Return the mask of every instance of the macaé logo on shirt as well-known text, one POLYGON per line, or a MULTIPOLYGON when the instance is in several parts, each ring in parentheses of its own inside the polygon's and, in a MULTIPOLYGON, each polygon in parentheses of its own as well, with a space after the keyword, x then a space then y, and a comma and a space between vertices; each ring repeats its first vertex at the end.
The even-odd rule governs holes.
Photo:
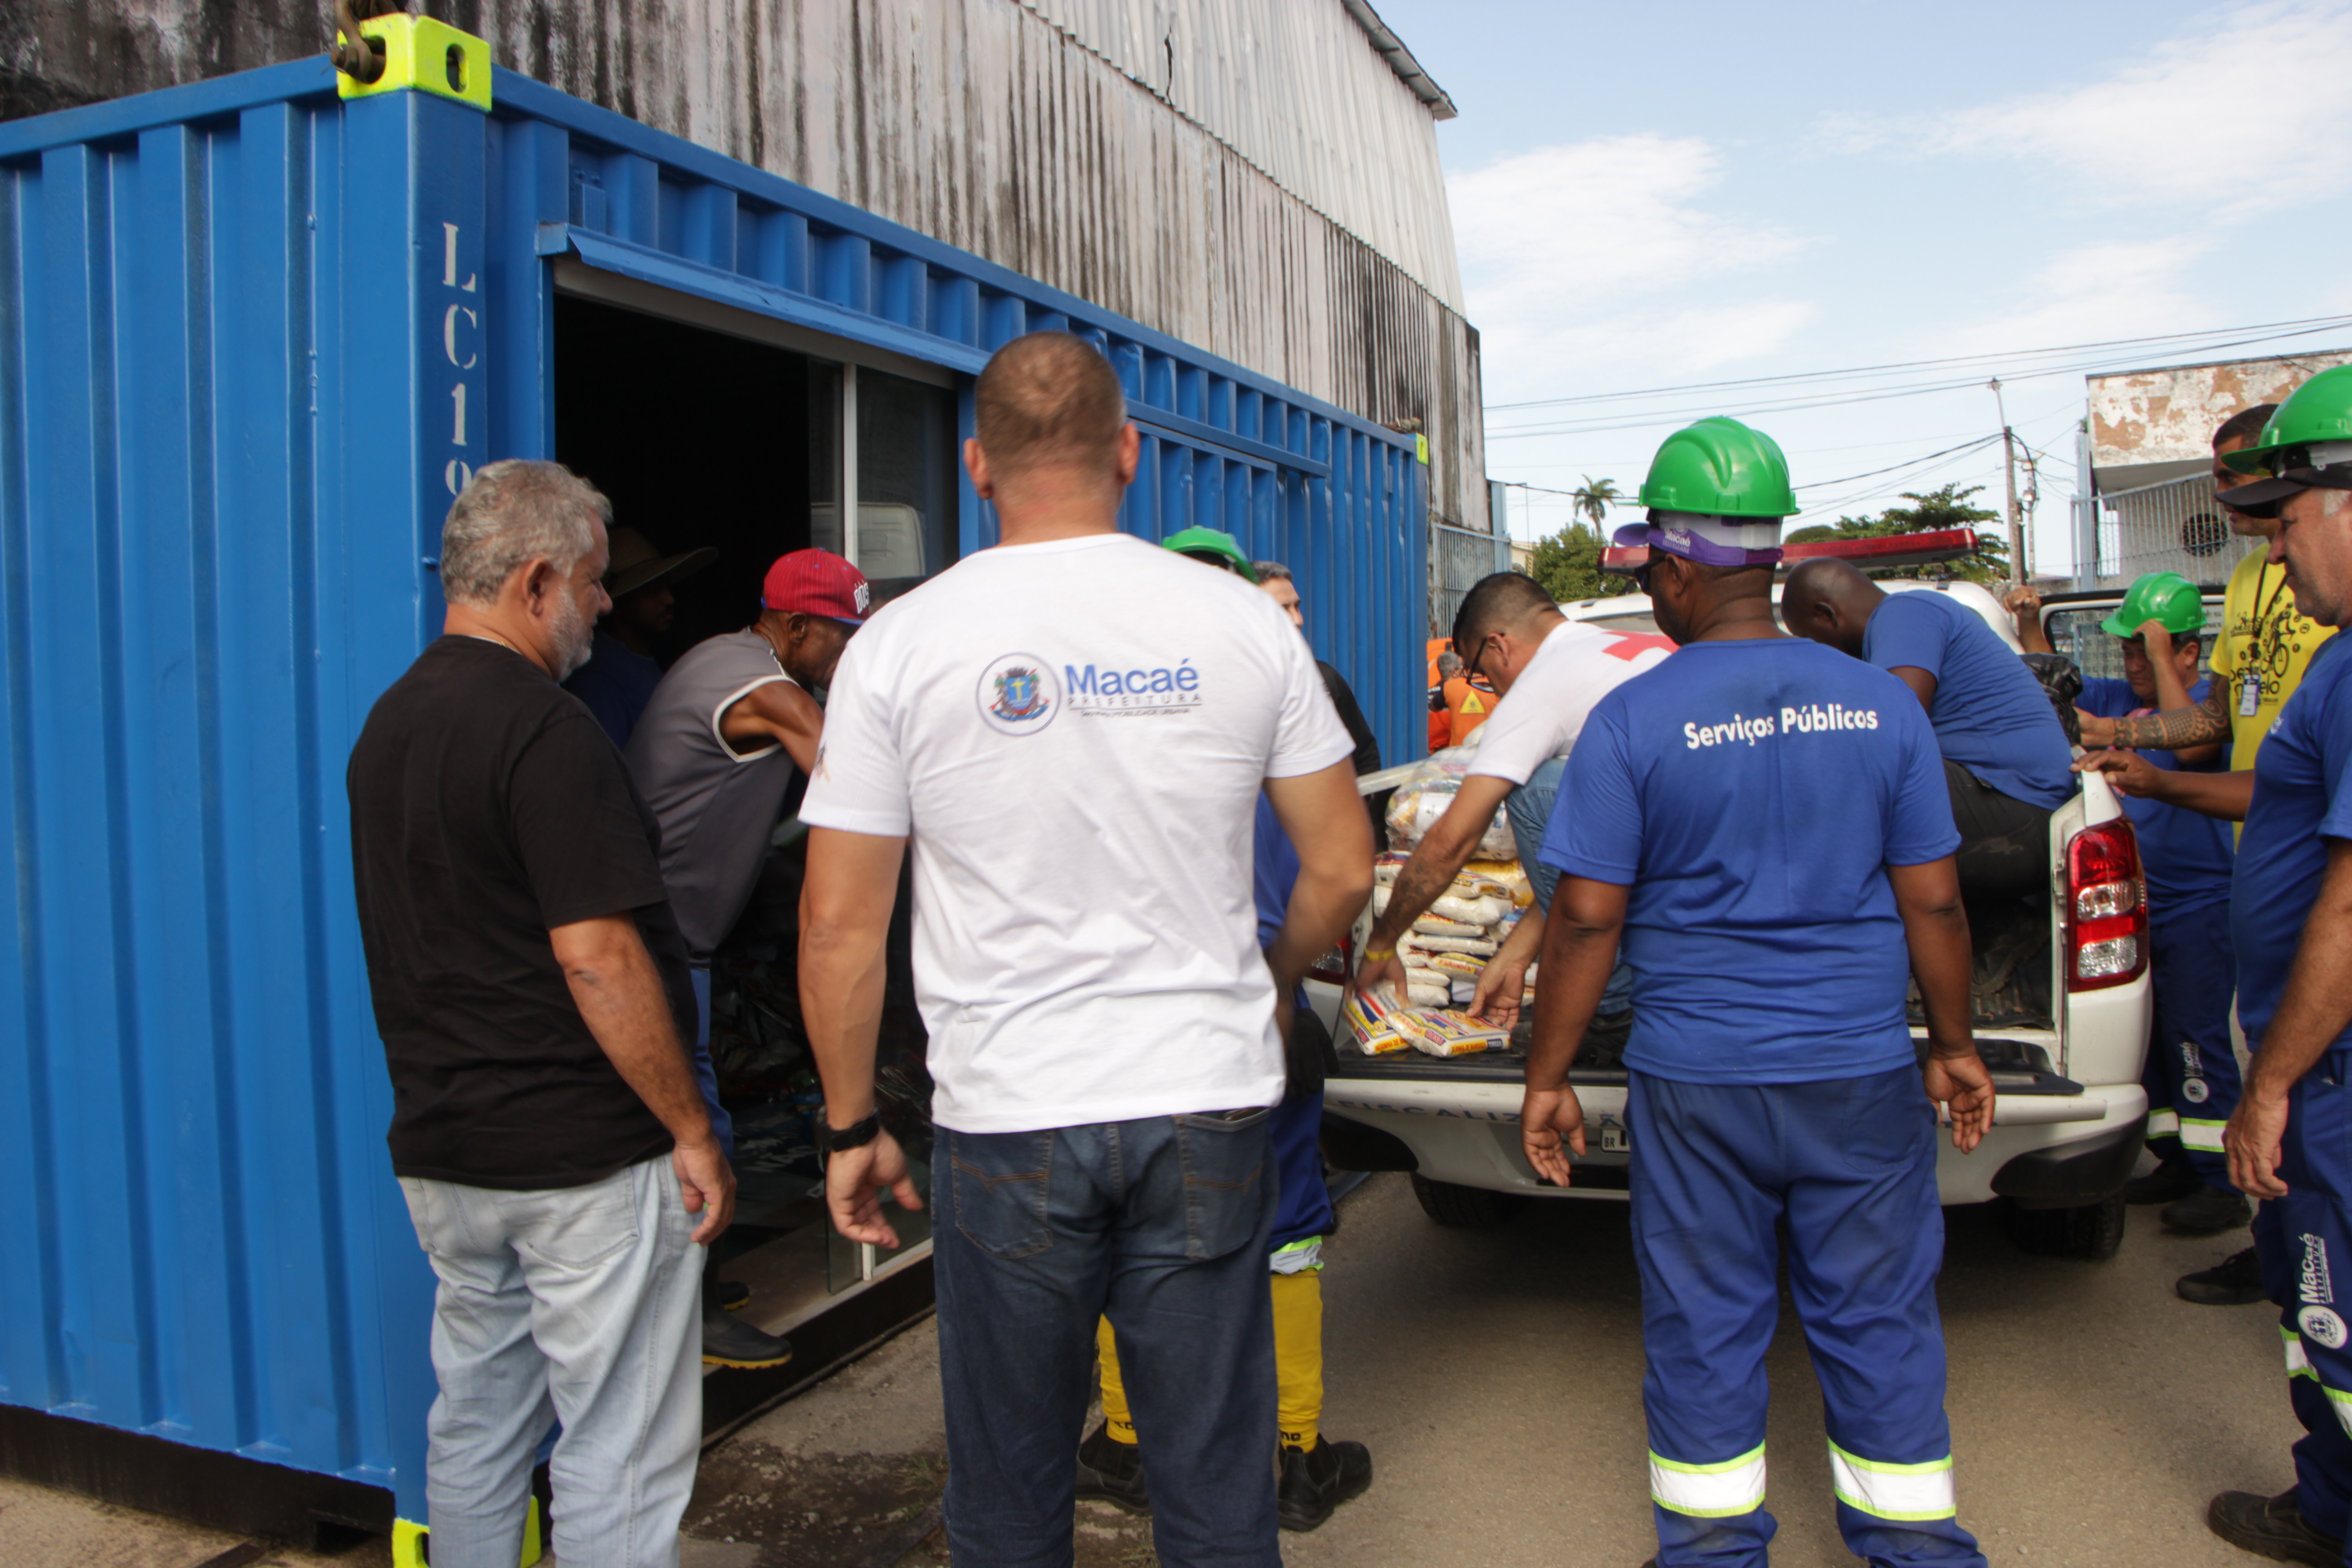
POLYGON ((998 657, 982 672, 977 688, 977 700, 982 720, 1000 733, 1020 736, 1036 733, 1047 727, 1061 706, 1061 696, 1048 662, 1031 655, 1015 653, 998 657))
POLYGON ((1769 714, 1750 718, 1736 713, 1729 721, 1705 725, 1687 721, 1683 727, 1687 750, 1741 742, 1750 746, 1777 735, 1825 733, 1843 731, 1877 730, 1879 716, 1876 710, 1850 710, 1833 702, 1825 706, 1816 703, 1801 708, 1781 707, 1777 719, 1769 714))
POLYGON ((1202 705, 1201 673, 1186 658, 1174 666, 1122 668, 1109 664, 1064 665, 1063 680, 1073 711, 1090 716, 1150 716, 1190 712, 1202 705))

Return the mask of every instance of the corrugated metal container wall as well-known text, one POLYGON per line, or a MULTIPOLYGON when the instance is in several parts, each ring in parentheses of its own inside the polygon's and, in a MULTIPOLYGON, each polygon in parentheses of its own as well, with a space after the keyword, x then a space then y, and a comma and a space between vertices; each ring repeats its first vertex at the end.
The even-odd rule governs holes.
POLYGON ((395 102, 340 107, 320 66, 279 69, 0 130, 0 625, 5 822, 16 861, 16 937, 0 954, 0 1400, 386 1485, 431 1394, 421 1326, 430 1291, 382 1150, 389 1101, 356 936, 342 816, 342 762, 369 702, 415 653, 423 597, 415 494, 396 470, 410 408, 396 352, 409 311, 383 262, 406 251, 401 183, 351 203, 350 170, 407 166, 395 102), (349 334, 362 329, 389 341, 359 353, 349 334))
MULTIPOLYGON (((1391 759, 1418 754, 1424 500, 1410 440, 1013 273, 506 71, 494 75, 494 112, 413 89, 339 101, 328 67, 314 59, 0 127, 0 797, 16 858, 17 939, 0 961, 0 1400, 394 1488, 402 1515, 419 1519, 430 1283, 382 1152, 390 1103, 352 917, 341 768, 366 710, 439 624, 430 558, 450 494, 482 460, 550 454, 556 257, 970 373, 1018 331, 1060 326, 1092 336, 1119 370, 1148 442, 1122 522, 1148 539, 1205 521, 1299 570, 1317 649, 1349 676, 1391 759)), ((990 542, 991 517, 966 488, 962 547, 990 542)))

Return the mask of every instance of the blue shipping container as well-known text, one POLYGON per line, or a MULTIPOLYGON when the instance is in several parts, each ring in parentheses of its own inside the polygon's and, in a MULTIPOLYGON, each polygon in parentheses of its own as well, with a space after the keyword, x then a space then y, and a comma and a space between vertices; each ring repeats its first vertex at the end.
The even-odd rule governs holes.
MULTIPOLYGON (((421 1520, 430 1285, 382 1144, 391 1109, 353 917, 341 771, 369 705, 438 629, 442 610, 430 565, 449 498, 491 458, 556 456, 562 375, 560 292, 751 335, 743 321, 773 323, 772 340, 941 388, 968 434, 971 379, 993 348, 1024 331, 1061 327, 1091 337, 1123 376, 1147 454, 1122 521, 1146 539, 1205 522, 1298 571, 1317 648, 1353 682, 1391 761, 1419 754, 1425 528, 1412 441, 971 255, 500 69, 478 43, 450 33, 415 79, 348 98, 320 58, 0 126, 0 809, 15 852, 16 938, 0 960, 0 1402, 391 1489, 400 1517, 421 1520)), ((955 552, 991 543, 993 521, 965 482, 953 506, 955 552)))

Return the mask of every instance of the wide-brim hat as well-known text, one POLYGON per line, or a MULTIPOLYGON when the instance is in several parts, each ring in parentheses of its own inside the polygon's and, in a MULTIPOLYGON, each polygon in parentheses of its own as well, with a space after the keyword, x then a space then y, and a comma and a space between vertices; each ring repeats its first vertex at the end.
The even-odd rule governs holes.
POLYGON ((623 527, 609 531, 610 560, 603 581, 606 594, 614 600, 661 583, 674 587, 719 558, 716 548, 704 547, 665 556, 650 540, 635 529, 623 527))

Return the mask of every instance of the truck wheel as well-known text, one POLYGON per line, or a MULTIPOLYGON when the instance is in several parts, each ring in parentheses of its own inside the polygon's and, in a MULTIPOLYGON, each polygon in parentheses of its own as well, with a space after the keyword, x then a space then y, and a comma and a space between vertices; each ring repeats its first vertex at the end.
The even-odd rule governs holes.
POLYGON ((2120 1247, 2125 1229, 2126 1205, 2120 1194, 2095 1205, 2051 1209, 2025 1209, 2008 1204, 2003 1217, 2004 1230, 2014 1246, 2027 1254, 2098 1261, 2111 1259, 2120 1247))
POLYGON ((1519 1209, 1528 1200, 1522 1196, 1431 1180, 1416 1173, 1410 1177, 1416 1199, 1431 1219, 1440 1226, 1457 1228, 1481 1228, 1499 1224, 1519 1209))

